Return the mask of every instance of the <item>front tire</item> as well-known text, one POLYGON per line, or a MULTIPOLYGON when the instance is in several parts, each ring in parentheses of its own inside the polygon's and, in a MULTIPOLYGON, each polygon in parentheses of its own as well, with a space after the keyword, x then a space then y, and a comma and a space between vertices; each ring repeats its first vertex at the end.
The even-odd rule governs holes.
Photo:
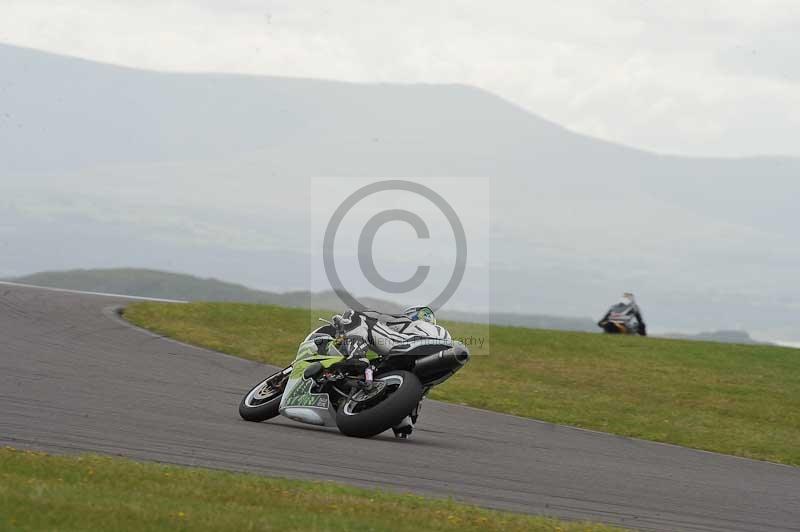
POLYGON ((277 416, 283 393, 288 377, 283 370, 268 377, 252 388, 242 399, 239 405, 239 414, 245 421, 259 422, 267 420, 277 416))
POLYGON ((421 399, 424 391, 419 379, 412 373, 405 371, 392 371, 381 375, 375 379, 375 383, 382 383, 381 395, 377 396, 374 401, 369 399, 369 392, 358 392, 352 398, 342 401, 337 412, 336 419, 337 426, 343 434, 354 437, 368 438, 379 434, 399 424, 405 417, 410 415, 421 399), (367 397, 362 401, 357 401, 359 393, 363 393, 362 397, 367 397))

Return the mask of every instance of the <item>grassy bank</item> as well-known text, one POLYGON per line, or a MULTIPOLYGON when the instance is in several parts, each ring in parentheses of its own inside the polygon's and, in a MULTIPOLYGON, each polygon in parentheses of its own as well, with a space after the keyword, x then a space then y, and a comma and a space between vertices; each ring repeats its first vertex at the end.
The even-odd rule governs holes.
POLYGON ((570 523, 516 514, 490 511, 448 501, 432 501, 420 497, 346 487, 326 482, 294 481, 200 469, 139 463, 123 459, 97 456, 61 457, 6 448, 0 450, 0 530, 160 531, 185 530, 234 531, 238 532, 262 530, 344 531, 353 530, 376 531, 428 530, 445 531, 609 531, 618 529, 585 523, 570 523))
MULTIPOLYGON (((477 343, 470 348, 474 356, 467 368, 433 392, 433 398, 550 421, 736 455, 800 465, 800 351, 767 346, 751 346, 641 338, 455 323, 447 324, 454 336, 486 340, 482 347, 477 343)), ((139 302, 126 309, 125 316, 136 324, 181 340, 239 356, 279 365, 291 363, 298 343, 312 325, 308 311, 260 305, 205 303, 178 305, 139 302)))

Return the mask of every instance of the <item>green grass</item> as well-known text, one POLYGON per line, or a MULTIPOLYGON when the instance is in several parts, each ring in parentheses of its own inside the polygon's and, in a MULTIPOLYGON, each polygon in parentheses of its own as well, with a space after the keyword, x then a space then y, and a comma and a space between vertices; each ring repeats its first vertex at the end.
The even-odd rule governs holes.
POLYGON ((34 452, 0 448, 0 530, 118 531, 227 530, 238 532, 261 530, 344 531, 356 530, 371 531, 562 531, 567 532, 620 530, 614 528, 586 523, 568 523, 551 519, 487 510, 450 501, 428 500, 422 497, 347 487, 327 482, 296 481, 209 470, 140 463, 124 459, 88 455, 75 457, 52 456, 34 452))
MULTIPOLYGON (((447 325, 455 337, 475 337, 488 339, 483 347, 472 346, 473 359, 465 369, 431 393, 433 398, 533 418, 741 456, 800 466, 800 351, 768 346, 738 345, 515 328, 455 323, 447 325)), ((137 324, 181 340, 239 356, 286 366, 292 361, 297 345, 313 324, 307 311, 259 305, 206 303, 178 304, 138 303, 128 307, 124 316, 137 324)))

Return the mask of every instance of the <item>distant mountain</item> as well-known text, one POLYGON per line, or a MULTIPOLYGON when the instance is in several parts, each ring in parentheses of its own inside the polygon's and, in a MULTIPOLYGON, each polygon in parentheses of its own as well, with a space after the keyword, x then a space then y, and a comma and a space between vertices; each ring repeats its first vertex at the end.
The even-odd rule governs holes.
POLYGON ((439 313, 442 319, 463 322, 480 323, 490 323, 498 325, 542 329, 549 329, 582 332, 600 332, 595 322, 589 318, 555 316, 540 314, 533 314, 493 312, 489 315, 485 314, 460 311, 443 311, 439 313))
POLYGON ((232 283, 212 278, 202 278, 191 275, 147 269, 125 268, 113 269, 85 269, 64 271, 42 272, 10 279, 14 282, 39 286, 147 297, 192 301, 238 302, 268 304, 291 307, 334 309, 341 307, 333 292, 314 294, 303 291, 280 293, 252 289, 240 284, 232 283))
MULTIPOLYGON (((243 285, 210 278, 200 278, 192 275, 146 269, 119 268, 115 269, 85 269, 66 271, 42 272, 7 280, 19 283, 48 287, 190 301, 242 302, 324 310, 336 312, 343 310, 343 305, 332 291, 319 293, 299 292, 278 293, 252 289, 243 285)), ((439 313, 441 318, 445 320, 536 328, 588 332, 599 332, 595 322, 588 318, 575 318, 556 316, 507 313, 475 313, 460 311, 444 311, 439 313)), ((740 330, 722 330, 695 334, 669 333, 657 336, 664 338, 743 344, 764 344, 750 337, 748 332, 740 330)), ((403 305, 375 298, 361 298, 367 307, 388 312, 401 312, 403 305)))
POLYGON ((14 282, 39 286, 147 297, 186 300, 232 301, 267 303, 271 302, 279 295, 250 289, 242 285, 210 278, 204 279, 189 275, 145 269, 120 268, 118 269, 85 269, 65 271, 47 271, 10 279, 14 282))
POLYGON ((719 330, 721 331, 703 332, 696 334, 690 334, 670 333, 659 336, 661 337, 675 339, 705 341, 738 344, 765 344, 765 342, 760 342, 752 338, 748 332, 740 330, 719 330))
MULTIPOLYGON (((343 310, 343 305, 333 292, 310 293, 302 292, 276 293, 252 289, 242 285, 209 278, 205 279, 190 275, 146 269, 122 268, 118 269, 105 269, 44 272, 8 279, 14 282, 47 287, 189 301, 243 302, 325 310, 335 312, 343 310)), ((490 314, 451 311, 439 313, 441 318, 450 320, 538 328, 594 332, 597 328, 591 320, 544 315, 490 314)), ((387 312, 402 312, 403 306, 392 302, 371 298, 361 298, 362 303, 367 307, 387 312)))
MULTIPOLYGON (((313 271, 317 249, 310 241, 320 181, 345 191, 353 179, 417 178, 434 185, 438 177, 455 178, 466 184, 443 191, 451 202, 467 196, 459 215, 469 222, 473 205, 490 215, 474 220, 487 231, 468 238, 491 242, 491 251, 475 266, 487 282, 454 295, 453 308, 497 309, 506 314, 602 315, 606 305, 624 291, 635 291, 650 323, 662 330, 708 330, 746 328, 761 337, 800 341, 800 285, 796 282, 800 253, 800 209, 800 159, 783 157, 693 158, 654 154, 574 133, 482 89, 461 85, 354 83, 261 76, 154 72, 115 66, 0 44, 0 277, 35 271, 129 266, 190 273, 205 278, 238 279, 247 285, 277 293, 326 290, 325 277, 313 271), (491 180, 491 193, 476 193, 469 180, 491 180)), ((407 272, 414 253, 379 256, 381 267, 407 272)), ((375 296, 364 279, 349 290, 375 296)))

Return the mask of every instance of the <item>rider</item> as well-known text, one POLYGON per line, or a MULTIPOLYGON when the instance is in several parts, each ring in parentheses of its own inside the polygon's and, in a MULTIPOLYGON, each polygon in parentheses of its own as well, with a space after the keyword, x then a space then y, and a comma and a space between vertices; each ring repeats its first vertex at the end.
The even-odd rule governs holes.
MULTIPOLYGON (((413 353, 414 355, 438 352, 453 346, 451 338, 447 330, 436 324, 435 314, 431 308, 426 306, 407 307, 402 314, 388 314, 370 310, 357 311, 349 308, 340 316, 335 316, 334 320, 348 337, 360 337, 366 345, 381 356, 413 353)), ((349 355, 361 357, 366 353, 363 348, 349 355)))
MULTIPOLYGON (((646 329, 646 325, 643 319, 641 311, 635 299, 634 294, 627 292, 623 294, 622 298, 618 304, 630 309, 638 323, 637 333, 642 336, 647 336, 646 329)), ((598 323, 602 328, 607 321, 613 309, 612 307, 598 323)))
MULTIPOLYGON (((334 316, 332 320, 333 325, 347 336, 351 343, 349 349, 345 350, 348 362, 368 366, 369 362, 366 358, 366 352, 370 348, 381 356, 394 356, 407 354, 424 355, 438 353, 454 346, 448 331, 437 324, 433 310, 426 306, 408 307, 402 314, 386 314, 371 310, 357 311, 349 308, 341 315, 334 316)), ((412 431, 419 412, 419 406, 398 425, 392 428, 396 436, 406 438, 412 431)))

